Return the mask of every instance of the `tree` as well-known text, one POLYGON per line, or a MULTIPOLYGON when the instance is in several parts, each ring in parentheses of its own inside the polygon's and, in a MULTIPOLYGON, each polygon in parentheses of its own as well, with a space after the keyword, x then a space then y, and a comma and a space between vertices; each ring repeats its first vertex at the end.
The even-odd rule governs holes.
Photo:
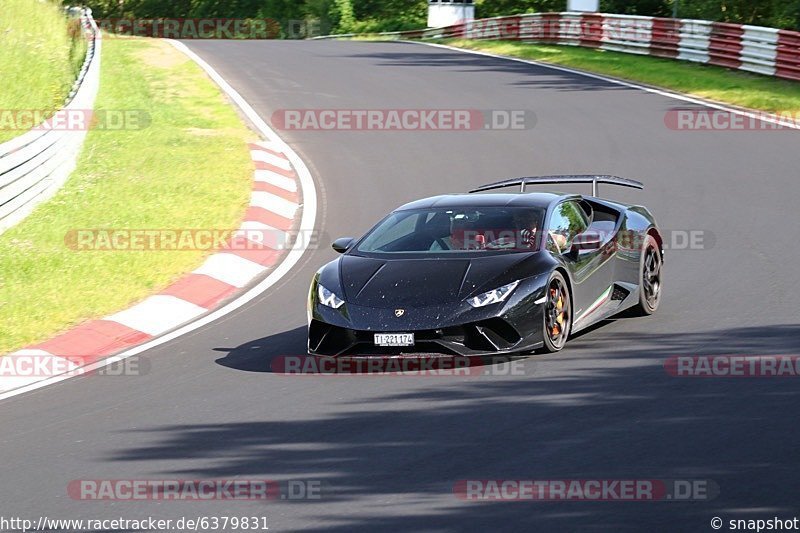
POLYGON ((334 0, 334 1, 329 11, 332 23, 335 21, 335 31, 341 33, 347 33, 353 31, 356 21, 354 13, 352 1, 350 0, 334 0))
POLYGON ((566 9, 566 0, 476 0, 476 17, 481 18, 538 12, 560 12, 566 9))
MULTIPOLYGON (((177 17, 192 18, 209 17, 232 18, 270 18, 281 22, 284 27, 292 22, 311 19, 321 22, 321 28, 334 28, 358 31, 379 31, 420 28, 425 26, 427 15, 427 0, 84 0, 84 4, 94 9, 96 18, 156 18, 177 17)), ((800 0, 600 0, 601 12, 667 17, 671 16, 674 2, 679 2, 679 17, 796 29, 800 29, 800 0)), ((566 0, 476 0, 476 16, 480 18, 538 12, 558 12, 566 10, 566 0)))
POLYGON ((671 2, 667 0, 602 0, 600 3, 600 8, 602 12, 610 13, 649 16, 667 17, 671 15, 671 2))

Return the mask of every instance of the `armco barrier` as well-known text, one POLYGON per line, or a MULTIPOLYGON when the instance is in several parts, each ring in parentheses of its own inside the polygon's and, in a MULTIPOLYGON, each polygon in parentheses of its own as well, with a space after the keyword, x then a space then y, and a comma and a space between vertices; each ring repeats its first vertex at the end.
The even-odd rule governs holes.
MULTIPOLYGON (((390 39, 429 39, 455 37, 470 39, 498 39, 590 47, 621 52, 655 56, 715 65, 800 81, 800 32, 753 26, 688 19, 674 19, 612 14, 562 12, 528 14, 475 20, 441 28, 377 34, 390 39)), ((320 38, 353 37, 353 34, 325 36, 320 38)))
MULTIPOLYGON (((52 121, 46 121, 42 125, 0 145, 0 233, 17 223, 30 213, 37 204, 53 195, 63 184, 75 167, 77 156, 86 134, 85 127, 75 131, 68 128, 51 127, 52 121)), ((72 112, 85 114, 85 110, 92 110, 99 85, 101 35, 91 15, 91 9, 81 10, 81 23, 88 40, 87 54, 77 79, 67 99, 65 106, 59 115, 72 112)))

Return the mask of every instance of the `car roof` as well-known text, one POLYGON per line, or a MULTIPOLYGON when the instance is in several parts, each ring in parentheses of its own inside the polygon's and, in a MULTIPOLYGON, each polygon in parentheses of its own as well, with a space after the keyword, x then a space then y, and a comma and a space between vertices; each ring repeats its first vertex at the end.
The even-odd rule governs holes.
POLYGON ((568 198, 580 199, 581 195, 546 192, 533 192, 529 193, 492 193, 452 194, 435 196, 414 201, 401 206, 395 211, 432 208, 456 208, 460 209, 478 207, 533 207, 546 208, 555 201, 568 198))

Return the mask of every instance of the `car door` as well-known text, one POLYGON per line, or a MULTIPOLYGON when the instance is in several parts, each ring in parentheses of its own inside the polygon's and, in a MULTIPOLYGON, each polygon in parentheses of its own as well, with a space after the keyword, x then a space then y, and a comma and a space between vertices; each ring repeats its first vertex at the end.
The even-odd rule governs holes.
POLYGON ((611 284, 613 273, 606 248, 610 243, 593 247, 583 247, 575 241, 581 242, 590 223, 589 216, 580 205, 578 200, 567 200, 560 203, 554 208, 547 226, 547 247, 555 255, 559 256, 569 271, 573 282, 573 320, 578 323, 593 307, 604 294, 611 284))

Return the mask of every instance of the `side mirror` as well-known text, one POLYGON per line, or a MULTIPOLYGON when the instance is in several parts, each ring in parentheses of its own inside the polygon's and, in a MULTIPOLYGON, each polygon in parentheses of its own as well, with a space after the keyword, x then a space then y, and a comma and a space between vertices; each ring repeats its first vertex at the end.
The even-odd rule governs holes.
POLYGON ((332 244, 332 248, 338 253, 345 253, 354 243, 355 239, 350 237, 344 237, 335 240, 332 244))
POLYGON ((573 251, 579 254, 583 251, 597 250, 601 247, 603 240, 603 236, 597 231, 590 230, 576 236, 573 241, 572 250, 573 251))

